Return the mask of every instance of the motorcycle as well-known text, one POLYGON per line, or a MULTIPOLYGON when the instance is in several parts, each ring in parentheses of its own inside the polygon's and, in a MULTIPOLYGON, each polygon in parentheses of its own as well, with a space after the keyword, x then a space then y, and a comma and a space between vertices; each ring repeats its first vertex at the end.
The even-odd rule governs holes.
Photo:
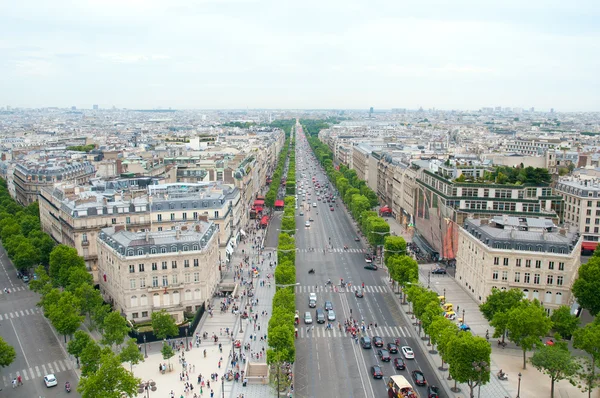
POLYGON ((308 272, 310 274, 314 274, 315 272, 315 270, 311 268, 308 272))
POLYGON ((70 383, 67 382, 65 385, 65 389, 67 393, 70 393, 71 392, 71 388, 70 383))
POLYGON ((507 381, 508 379, 508 375, 506 373, 502 372, 498 372, 497 374, 497 378, 500 380, 507 381))

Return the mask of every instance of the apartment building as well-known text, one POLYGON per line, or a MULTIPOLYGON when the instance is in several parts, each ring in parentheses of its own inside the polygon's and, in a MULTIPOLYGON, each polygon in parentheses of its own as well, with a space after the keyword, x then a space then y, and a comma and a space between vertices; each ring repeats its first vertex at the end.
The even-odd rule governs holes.
POLYGON ((549 313, 562 305, 572 305, 572 299, 570 289, 576 277, 580 263, 581 238, 579 234, 557 227, 551 219, 507 216, 497 216, 492 218, 478 219, 467 218, 459 229, 459 248, 456 259, 456 280, 475 300, 482 304, 494 288, 502 290, 517 288, 522 290, 525 298, 539 300, 549 313))
POLYGON ((570 148, 570 144, 559 139, 517 139, 506 142, 506 151, 511 152, 528 155, 540 155, 552 149, 558 149, 564 146, 570 148))
POLYGON ((42 162, 32 161, 25 163, 17 163, 14 169, 13 180, 15 191, 15 200, 21 204, 26 206, 38 200, 38 195, 44 187, 52 187, 55 183, 68 182, 82 185, 88 183, 89 179, 93 178, 95 174, 94 166, 89 161, 73 161, 61 159, 55 159, 42 162))
POLYGON ((122 226, 103 228, 97 236, 98 256, 98 269, 101 276, 99 283, 101 292, 105 299, 130 320, 136 322, 142 322, 150 320, 152 312, 166 310, 178 323, 184 320, 184 312, 193 313, 204 303, 208 302, 214 293, 220 278, 219 265, 217 226, 213 223, 197 221, 192 223, 182 223, 176 229, 159 232, 135 232, 127 230, 122 226))
POLYGON ((352 146, 353 168, 356 172, 358 178, 368 183, 369 172, 368 174, 369 158, 373 148, 365 144, 360 144, 352 146))
POLYGON ((564 177, 557 182, 555 190, 557 194, 561 195, 564 200, 564 209, 563 222, 567 225, 574 226, 583 237, 582 250, 594 251, 600 239, 600 179, 596 178, 592 179, 582 179, 574 177, 564 177))
POLYGON ((41 225, 43 231, 51 235, 55 241, 75 248, 84 259, 88 269, 97 281, 99 276, 97 267, 98 257, 96 238, 102 228, 123 225, 128 230, 134 232, 157 232, 175 230, 180 223, 200 220, 213 222, 218 230, 217 237, 219 255, 218 259, 223 263, 229 261, 231 255, 240 238, 244 210, 239 189, 230 186, 215 184, 157 184, 157 180, 149 178, 121 179, 96 184, 93 188, 65 184, 52 188, 44 188, 39 196, 41 225))

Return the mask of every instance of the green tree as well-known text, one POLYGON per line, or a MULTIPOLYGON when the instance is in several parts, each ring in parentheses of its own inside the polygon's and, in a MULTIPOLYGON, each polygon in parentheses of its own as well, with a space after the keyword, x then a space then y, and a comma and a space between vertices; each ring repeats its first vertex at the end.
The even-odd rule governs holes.
POLYGON ((493 288, 491 293, 483 304, 480 305, 480 310, 485 319, 495 328, 494 335, 495 338, 502 337, 502 341, 504 342, 507 318, 506 313, 516 306, 523 300, 523 295, 521 291, 515 288, 505 291, 495 288, 493 288))
POLYGON ((281 227, 281 231, 282 231, 290 235, 294 235, 296 231, 296 224, 295 217, 286 217, 282 219, 281 227))
POLYGON ((293 324, 277 325, 269 328, 269 336, 268 345, 276 352, 281 353, 281 359, 286 362, 294 362, 295 357, 294 334, 293 324))
POLYGON ((74 334, 73 339, 70 340, 67 346, 67 350, 69 354, 73 355, 76 359, 78 364, 79 364, 81 356, 84 350, 89 344, 94 343, 91 337, 85 332, 81 330, 77 330, 74 334))
POLYGON ((399 236, 386 236, 384 240, 384 262, 387 266, 388 261, 391 256, 401 256, 406 255, 406 249, 407 245, 405 239, 399 236))
POLYGON ((573 384, 573 377, 576 373, 578 368, 577 364, 568 349, 564 349, 558 345, 553 346, 543 345, 536 350, 530 360, 531 363, 535 368, 549 376, 551 381, 551 389, 550 398, 554 398, 554 386, 556 381, 567 379, 573 384))
POLYGON ((598 378, 596 374, 596 369, 597 363, 600 363, 600 322, 597 320, 575 331, 573 335, 573 346, 586 352, 591 357, 591 366, 587 367, 589 371, 584 379, 585 379, 589 398, 591 396, 591 392, 598 384, 598 378))
POLYGON ((491 347, 487 340, 479 336, 475 336, 469 333, 459 333, 448 344, 449 363, 450 365, 449 373, 455 380, 461 383, 466 383, 470 389, 470 397, 474 397, 474 389, 481 384, 485 384, 489 382, 490 376, 489 366, 491 363, 491 347), (474 366, 475 362, 479 366, 474 366))
POLYGON ((35 248, 29 240, 26 240, 17 246, 17 251, 12 259, 13 263, 17 269, 23 271, 27 270, 32 267, 39 263, 40 258, 39 254, 39 250, 35 248))
POLYGON ((80 326, 83 321, 84 317, 80 315, 80 302, 71 292, 65 291, 60 296, 59 301, 55 304, 50 306, 49 310, 48 317, 52 324, 59 333, 63 335, 66 343, 66 337, 72 335, 80 326))
POLYGON ((30 215, 24 215, 19 221, 21 228, 22 234, 27 237, 34 231, 40 231, 40 220, 38 217, 30 215))
POLYGON ((95 373, 98 369, 100 365, 101 354, 103 350, 95 341, 91 340, 82 350, 80 354, 80 359, 82 376, 90 375, 95 373))
POLYGON ((6 343, 6 342, 0 335, 0 366, 5 367, 9 366, 16 358, 16 353, 13 347, 6 343))
POLYGON ((96 372, 82 377, 77 390, 81 393, 82 398, 120 398, 124 396, 133 396, 137 395, 137 390, 141 380, 135 377, 131 372, 126 370, 121 364, 119 357, 112 352, 108 351, 104 351, 101 356, 100 365, 96 372))
POLYGON ((75 296, 80 300, 82 313, 87 317, 91 327, 94 328, 94 317, 92 316, 94 312, 97 307, 102 306, 103 300, 100 292, 91 285, 86 283, 84 283, 76 288, 74 292, 75 296))
POLYGON ((170 358, 172 358, 175 354, 174 350, 173 349, 170 344, 163 344, 161 349, 161 353, 163 357, 163 359, 168 361, 169 365, 169 369, 171 368, 170 363, 170 358))
POLYGON ((562 338, 566 339, 570 339, 572 335, 579 326, 580 320, 579 318, 572 314, 569 307, 564 305, 554 310, 550 318, 552 322, 552 329, 558 333, 559 333, 562 338))
POLYGON ((56 245, 53 239, 49 235, 38 230, 34 230, 29 234, 28 238, 31 242, 34 247, 39 250, 39 261, 44 265, 49 265, 49 261, 50 255, 53 249, 56 245))
MULTIPOLYGON (((91 318, 97 326, 99 331, 103 332, 104 319, 106 318, 111 311, 111 309, 109 305, 101 303, 92 308, 91 318)), ((86 307, 81 307, 84 308, 86 307)))
POLYGON ((35 269, 35 273, 37 278, 30 281, 29 285, 31 290, 40 294, 43 296, 51 290, 52 290, 52 286, 50 278, 48 275, 44 266, 39 266, 35 269))
POLYGON ((68 284, 65 289, 74 292, 78 288, 83 285, 88 285, 92 286, 93 280, 92 276, 86 269, 82 268, 75 268, 70 274, 68 280, 68 284))
POLYGON ((56 286, 66 287, 69 282, 69 275, 76 269, 81 268, 85 270, 85 263, 82 257, 78 256, 76 249, 65 245, 59 245, 55 247, 50 255, 50 264, 49 273, 51 278, 56 286))
POLYGON ((174 337, 179 335, 179 330, 172 316, 168 314, 165 310, 162 310, 157 312, 153 312, 151 316, 151 321, 154 335, 159 339, 163 340, 170 337, 174 337))
POLYGON ((388 268, 392 279, 397 282, 398 286, 406 287, 410 283, 414 283, 418 282, 418 263, 411 257, 405 255, 403 256, 393 256, 388 262, 388 268))
POLYGON ((130 362, 130 371, 133 372, 133 366, 143 361, 144 361, 144 357, 140 350, 136 341, 130 338, 125 344, 119 355, 121 362, 130 362))
POLYGON ((119 313, 115 311, 113 311, 108 314, 104 320, 103 327, 103 336, 102 343, 109 346, 113 345, 118 346, 122 344, 130 329, 130 327, 126 319, 119 313))
POLYGON ((578 272, 578 277, 575 281, 572 288, 572 292, 579 304, 590 312, 594 317, 600 312, 600 257, 597 257, 595 252, 593 257, 586 263, 581 265, 578 272))
POLYGON ((540 339, 547 334, 553 324, 544 309, 537 300, 531 301, 523 300, 515 307, 508 311, 506 327, 509 333, 509 339, 521 347, 523 354, 523 369, 526 369, 526 352, 541 345, 540 339))

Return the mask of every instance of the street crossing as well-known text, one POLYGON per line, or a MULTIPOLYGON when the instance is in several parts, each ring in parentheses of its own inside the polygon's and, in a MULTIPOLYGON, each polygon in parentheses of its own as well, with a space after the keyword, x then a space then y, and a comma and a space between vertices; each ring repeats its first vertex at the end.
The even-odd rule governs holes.
MULTIPOLYGON (((332 292, 332 287, 325 285, 302 285, 300 286, 295 286, 295 293, 307 293, 332 292)), ((390 291, 387 286, 379 285, 365 285, 363 291, 366 293, 389 293, 390 291)), ((335 286, 338 293, 354 293, 357 287, 360 288, 360 285, 352 285, 350 289, 346 288, 340 288, 339 286, 335 286)))
POLYGON ((303 253, 323 253, 324 248, 325 249, 327 253, 366 253, 366 249, 354 248, 349 248, 345 250, 342 248, 326 248, 320 247, 322 248, 314 248, 314 250, 306 248, 298 248, 297 251, 303 253))
POLYGON ((6 293, 4 292, 4 288, 0 288, 0 295, 4 295, 13 293, 14 292, 29 290, 28 286, 15 286, 13 287, 7 287, 10 293, 6 293))
POLYGON ((34 308, 32 309, 20 310, 12 312, 6 313, 0 313, 0 321, 12 319, 26 316, 30 315, 41 314, 44 312, 39 308, 34 308))
MULTIPOLYGON (((345 332, 344 328, 340 331, 337 327, 337 323, 335 322, 331 330, 326 329, 325 324, 321 325, 303 325, 298 327, 298 339, 313 338, 323 339, 330 338, 350 338, 352 334, 345 332)), ((410 332, 407 326, 378 326, 377 328, 371 327, 371 330, 367 331, 366 335, 370 337, 377 336, 382 337, 386 343, 393 342, 395 338, 410 337, 410 332)), ((365 334, 361 334, 363 337, 365 334)))
POLYGON ((41 381, 44 376, 48 374, 57 374, 57 373, 69 370, 74 369, 72 361, 66 360, 59 360, 44 364, 30 367, 16 372, 3 375, 2 380, 5 388, 11 386, 11 381, 19 376, 21 376, 24 382, 31 380, 41 381))

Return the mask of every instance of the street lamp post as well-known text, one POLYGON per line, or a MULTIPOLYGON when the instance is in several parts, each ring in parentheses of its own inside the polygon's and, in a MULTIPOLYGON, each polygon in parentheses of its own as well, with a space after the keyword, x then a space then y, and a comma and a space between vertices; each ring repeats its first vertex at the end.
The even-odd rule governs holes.
POLYGON ((186 345, 186 351, 189 351, 188 336, 188 334, 189 326, 186 328, 185 329, 186 345))
POLYGON ((463 324, 466 324, 465 319, 465 310, 463 309, 462 313, 463 317, 462 315, 462 320, 463 324))
POLYGON ((480 392, 482 381, 483 372, 489 372, 489 366, 486 361, 482 361, 480 362, 473 362, 473 366, 475 370, 478 374, 478 398, 480 398, 480 392))
POLYGON ((520 388, 522 375, 519 371, 518 376, 518 388, 517 397, 515 398, 520 398, 520 388))
POLYGON ((151 391, 155 392, 157 388, 156 386, 156 382, 152 380, 149 380, 145 381, 141 381, 138 387, 138 393, 140 394, 144 394, 142 393, 146 392, 146 397, 149 398, 150 396, 150 391, 151 391))
POLYGON ((448 300, 446 298, 446 290, 444 287, 443 292, 444 302, 448 302, 448 300))
POLYGON ((225 396, 224 387, 224 383, 225 379, 223 375, 221 378, 222 384, 222 398, 226 397, 225 396))
POLYGON ((147 346, 146 342, 147 338, 146 339, 146 334, 143 335, 144 345, 144 357, 147 358, 148 358, 147 351, 147 346))

